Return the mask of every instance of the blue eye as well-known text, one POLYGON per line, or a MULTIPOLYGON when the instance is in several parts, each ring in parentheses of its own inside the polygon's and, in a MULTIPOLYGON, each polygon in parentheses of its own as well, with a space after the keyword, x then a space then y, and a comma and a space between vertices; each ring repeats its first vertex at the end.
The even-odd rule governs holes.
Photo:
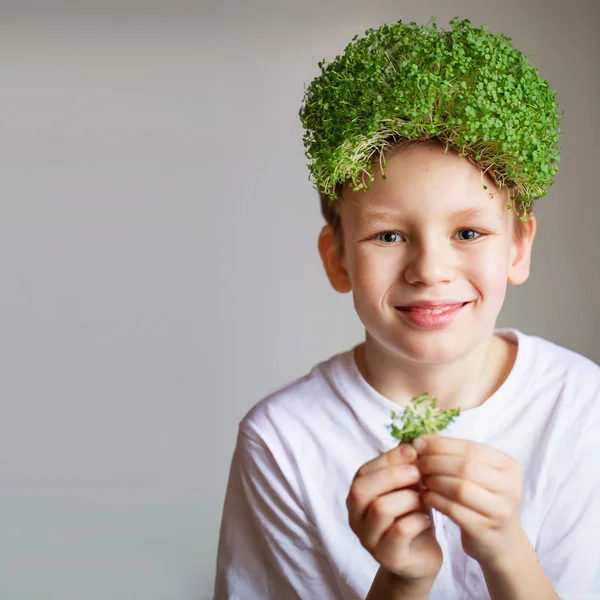
MULTIPOLYGON (((387 245, 404 241, 403 236, 396 231, 386 231, 374 235, 369 239, 375 239, 387 245)), ((456 235, 458 235, 460 241, 473 241, 483 236, 484 234, 473 229, 467 228, 458 231, 456 235)))
POLYGON ((478 232, 472 229, 463 229, 458 232, 459 236, 461 233, 465 233, 469 234, 468 236, 460 238, 462 242, 463 241, 468 241, 476 239, 482 235, 478 232))
POLYGON ((386 243, 393 243, 396 241, 401 241, 398 239, 389 239, 393 236, 396 236, 396 238, 401 238, 400 234, 397 233, 399 232, 390 231, 386 231, 388 232, 383 232, 374 236, 374 239, 377 239, 378 241, 382 241, 386 243), (384 237, 388 239, 380 239, 384 237))

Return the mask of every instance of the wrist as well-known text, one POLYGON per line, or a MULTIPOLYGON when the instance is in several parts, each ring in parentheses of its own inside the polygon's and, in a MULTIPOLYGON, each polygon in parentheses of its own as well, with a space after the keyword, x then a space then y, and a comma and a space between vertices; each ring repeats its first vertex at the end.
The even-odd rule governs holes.
POLYGON ((374 580, 370 591, 367 600, 427 600, 430 592, 436 577, 428 577, 412 579, 408 579, 395 574, 382 567, 380 567, 374 580))
POLYGON ((513 547, 512 551, 493 561, 480 563, 482 571, 490 597, 494 600, 501 599, 522 599, 539 598, 560 600, 560 599, 548 578, 536 554, 535 549, 525 534, 524 539, 517 547, 513 547))
POLYGON ((501 555, 486 560, 478 561, 483 573, 495 573, 500 575, 507 576, 514 572, 518 571, 521 564, 529 558, 532 553, 535 557, 535 552, 525 532, 521 529, 519 537, 513 545, 501 555))

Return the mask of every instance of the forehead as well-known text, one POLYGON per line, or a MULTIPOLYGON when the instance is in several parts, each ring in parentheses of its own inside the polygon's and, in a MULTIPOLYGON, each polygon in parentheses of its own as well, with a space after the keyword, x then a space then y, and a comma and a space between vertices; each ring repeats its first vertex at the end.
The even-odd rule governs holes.
POLYGON ((506 189, 499 191, 491 177, 467 158, 450 149, 445 154, 444 146, 436 142, 421 142, 406 148, 395 149, 386 156, 387 165, 383 171, 377 161, 373 166, 374 181, 368 183, 370 189, 355 192, 345 185, 340 211, 353 220, 382 220, 395 216, 412 217, 445 218, 453 216, 466 218, 485 217, 505 220, 508 196, 506 189), (387 179, 381 178, 384 173, 387 179))

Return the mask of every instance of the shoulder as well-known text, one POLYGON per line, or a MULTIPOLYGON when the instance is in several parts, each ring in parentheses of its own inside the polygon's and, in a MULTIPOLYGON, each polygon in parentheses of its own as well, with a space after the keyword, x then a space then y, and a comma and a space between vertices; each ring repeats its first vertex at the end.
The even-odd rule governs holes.
POLYGON ((553 385, 561 385, 568 382, 577 383, 579 388, 588 388, 597 392, 600 388, 600 366, 590 359, 582 354, 539 336, 526 335, 534 350, 538 377, 543 374, 553 385))
POLYGON ((557 411, 562 415, 565 423, 569 423, 574 427, 582 427, 600 422, 600 366, 582 354, 539 336, 521 334, 531 349, 532 363, 531 382, 528 384, 533 393, 554 404, 557 411))
POLYGON ((338 379, 344 375, 346 352, 335 355, 315 365, 309 372, 272 391, 253 405, 239 422, 235 455, 246 477, 267 479, 288 486, 297 499, 302 498, 306 493, 302 483, 304 472, 314 474, 323 463, 324 454, 339 419, 343 419, 345 397, 338 387, 338 379))
POLYGON ((251 407, 239 423, 240 432, 256 442, 266 442, 269 446, 274 437, 295 436, 308 426, 313 430, 329 411, 334 410, 333 406, 344 402, 337 385, 339 378, 344 376, 351 350, 338 353, 316 364, 305 374, 271 391, 251 407))

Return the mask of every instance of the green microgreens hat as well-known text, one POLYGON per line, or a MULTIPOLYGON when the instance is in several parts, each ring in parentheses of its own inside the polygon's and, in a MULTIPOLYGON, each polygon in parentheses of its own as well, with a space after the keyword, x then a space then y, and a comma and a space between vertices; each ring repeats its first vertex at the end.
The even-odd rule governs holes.
POLYGON ((354 36, 342 55, 331 62, 318 62, 321 72, 306 89, 299 115, 305 131, 303 137, 310 177, 318 190, 333 200, 337 199, 336 187, 351 181, 355 191, 368 188, 363 177, 373 181, 372 163, 378 158, 382 169, 386 167, 383 153, 401 139, 420 140, 436 138, 448 147, 452 147, 491 175, 499 187, 512 188, 513 208, 517 199, 525 221, 532 201, 545 195, 557 171, 561 148, 558 144, 560 117, 556 94, 524 55, 512 46, 510 36, 489 33, 487 26, 472 28, 468 19, 451 19, 452 30, 439 29, 433 16, 431 26, 398 23, 365 30, 365 37, 354 36))

